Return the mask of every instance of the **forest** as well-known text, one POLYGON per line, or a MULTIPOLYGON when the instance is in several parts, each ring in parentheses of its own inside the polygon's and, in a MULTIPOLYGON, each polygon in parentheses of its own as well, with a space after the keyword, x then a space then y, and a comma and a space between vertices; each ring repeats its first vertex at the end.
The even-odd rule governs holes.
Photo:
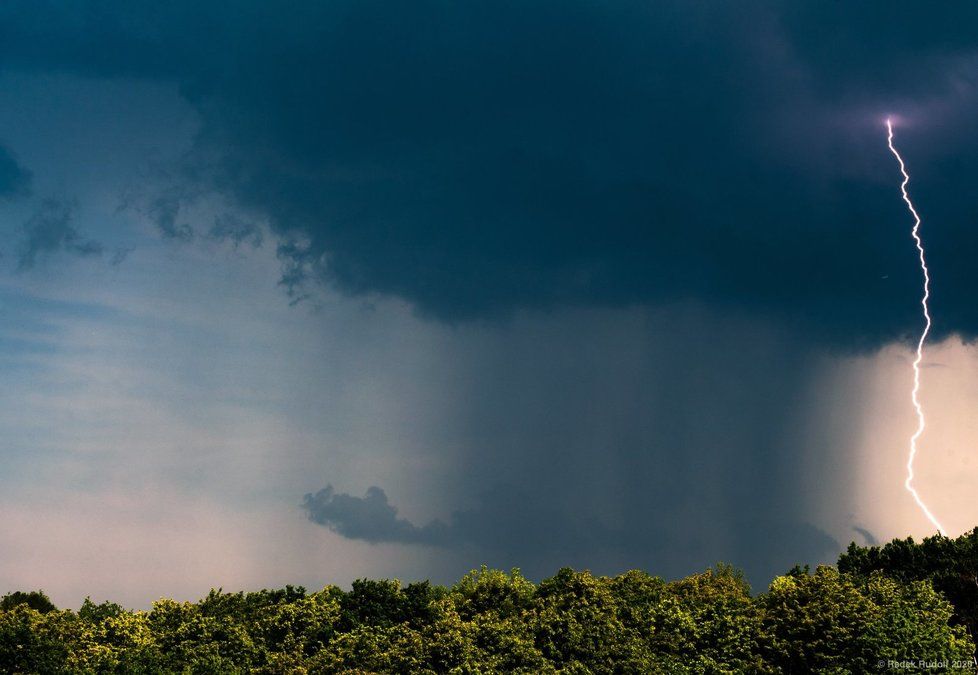
POLYGON ((796 567, 773 579, 766 590, 754 593, 740 572, 725 564, 670 582, 638 570, 610 577, 565 568, 535 584, 516 571, 476 570, 448 588, 424 582, 402 584, 395 580, 358 580, 347 591, 331 585, 312 593, 300 587, 244 592, 213 590, 197 603, 160 599, 147 611, 132 611, 110 602, 85 601, 77 611, 57 608, 41 590, 10 592, 0 600, 0 671, 7 673, 390 673, 825 673, 938 672, 974 670, 975 639, 978 628, 978 528, 957 538, 896 539, 882 546, 850 546, 834 566, 796 567))

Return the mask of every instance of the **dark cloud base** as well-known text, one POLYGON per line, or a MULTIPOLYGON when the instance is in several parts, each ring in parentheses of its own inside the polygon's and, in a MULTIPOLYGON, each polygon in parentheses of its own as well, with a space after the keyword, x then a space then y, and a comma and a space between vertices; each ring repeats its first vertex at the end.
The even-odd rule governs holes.
POLYGON ((352 539, 364 540, 372 543, 391 542, 410 544, 445 545, 455 537, 448 527, 438 520, 419 527, 404 519, 397 517, 397 509, 389 503, 385 492, 377 487, 370 487, 363 498, 335 492, 331 484, 316 493, 305 495, 303 505, 310 520, 326 526, 342 536, 352 539))
POLYGON ((463 568, 485 563, 504 568, 517 566, 537 577, 565 564, 612 572, 638 567, 673 578, 721 559, 744 568, 755 582, 763 583, 797 563, 829 562, 841 550, 838 542, 811 525, 813 485, 834 485, 834 472, 849 459, 845 433, 827 435, 811 428, 807 407, 815 394, 806 392, 819 359, 781 330, 695 308, 677 306, 657 313, 578 311, 518 321, 459 365, 458 383, 446 393, 454 404, 438 410, 441 437, 464 439, 442 461, 451 468, 451 484, 408 483, 384 486, 393 491, 439 489, 439 502, 455 505, 442 519, 419 523, 401 514, 380 487, 361 497, 330 488, 305 497, 308 517, 347 538, 434 548, 463 568))
POLYGON ((687 538, 663 528, 637 531, 608 526, 591 518, 588 513, 562 513, 546 503, 544 495, 531 495, 509 486, 499 486, 480 497, 478 508, 455 512, 447 524, 437 519, 420 526, 400 517, 382 489, 371 486, 362 498, 338 492, 330 485, 319 492, 305 495, 303 506, 311 520, 350 540, 439 547, 455 551, 472 566, 489 562, 503 568, 521 567, 531 578, 543 578, 555 568, 572 564, 608 574, 639 565, 656 574, 677 575, 684 573, 670 561, 680 558, 711 556, 743 566, 754 580, 762 583, 773 573, 784 572, 793 565, 826 560, 842 551, 837 541, 808 523, 761 519, 735 527, 741 538, 727 546, 697 540, 693 532, 687 538), (768 559, 760 551, 770 553, 774 548, 780 552, 768 559))
POLYGON ((352 294, 389 294, 408 299, 424 315, 451 321, 507 315, 521 308, 656 304, 690 297, 783 321, 815 342, 849 348, 872 347, 916 332, 919 283, 906 215, 895 191, 898 175, 882 139, 883 114, 932 109, 972 112, 955 116, 954 172, 937 168, 938 155, 925 149, 934 126, 903 131, 934 262, 937 333, 978 334, 978 316, 971 309, 978 281, 972 262, 978 249, 971 184, 978 168, 974 91, 978 17, 972 4, 940 16, 912 2, 866 2, 857 7, 820 2, 708 4, 555 2, 391 3, 369 1, 298 4, 285 13, 273 2, 244 2, 232 17, 215 5, 181 2, 4 3, 0 66, 17 69, 66 70, 93 76, 132 76, 176 81, 203 124, 185 168, 185 187, 175 186, 153 203, 163 235, 186 241, 194 230, 179 218, 181 199, 214 190, 271 224, 280 241, 286 283, 299 296, 318 280, 352 294))

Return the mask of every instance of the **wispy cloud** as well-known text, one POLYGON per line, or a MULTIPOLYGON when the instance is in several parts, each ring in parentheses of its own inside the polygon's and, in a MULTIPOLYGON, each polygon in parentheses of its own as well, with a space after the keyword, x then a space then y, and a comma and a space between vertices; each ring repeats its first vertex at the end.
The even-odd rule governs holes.
POLYGON ((104 249, 102 244, 94 240, 83 237, 72 224, 76 204, 71 200, 49 199, 43 200, 39 207, 23 226, 25 237, 18 260, 18 269, 23 270, 33 268, 40 258, 59 252, 63 252, 81 256, 100 256, 104 249))

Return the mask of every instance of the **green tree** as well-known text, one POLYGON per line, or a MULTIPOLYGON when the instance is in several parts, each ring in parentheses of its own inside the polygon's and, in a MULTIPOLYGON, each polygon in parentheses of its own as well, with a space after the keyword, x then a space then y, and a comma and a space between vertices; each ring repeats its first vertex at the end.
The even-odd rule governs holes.
POLYGON ((16 591, 7 594, 0 598, 0 610, 9 610, 19 605, 25 605, 41 613, 46 613, 58 609, 54 604, 42 590, 28 592, 16 591))
POLYGON ((77 647, 78 640, 82 627, 71 612, 50 611, 42 613, 24 604, 18 604, 10 609, 0 610, 0 673, 60 673, 67 672, 66 666, 72 653, 77 647))
POLYGON ((519 569, 513 569, 509 574, 483 566, 480 570, 469 572, 451 589, 449 595, 457 612, 463 617, 470 619, 478 615, 491 614, 500 618, 507 618, 520 615, 533 605, 536 587, 522 576, 519 569))
POLYGON ((231 615, 213 615, 202 613, 198 604, 163 599, 154 603, 148 619, 161 651, 167 658, 168 670, 176 672, 187 670, 194 673, 218 673, 243 672, 260 661, 258 650, 243 624, 231 615))
POLYGON ((629 630, 623 622, 615 596, 613 583, 608 578, 595 578, 589 571, 577 572, 565 567, 553 577, 544 581, 538 586, 534 608, 528 616, 535 638, 535 643, 545 657, 559 670, 586 673, 647 672, 652 657, 647 642, 636 630, 629 630))
MULTIPOLYGON (((451 589, 433 631, 438 654, 447 654, 450 640, 455 639, 455 652, 466 656, 458 661, 473 673, 480 669, 490 672, 525 673, 543 673, 553 670, 535 643, 535 636, 527 619, 528 613, 534 607, 536 587, 522 576, 517 568, 508 573, 483 567, 466 575, 451 589), (465 640, 472 644, 468 649, 462 645, 465 640)), ((435 665, 447 665, 448 659, 443 657, 440 662, 436 660, 435 665)))
MULTIPOLYGON (((684 634, 673 643, 681 645, 678 654, 691 672, 714 673, 743 673, 758 667, 757 638, 761 624, 761 614, 757 604, 750 594, 750 587, 742 573, 728 565, 719 564, 712 569, 666 584, 665 598, 674 598, 689 620, 683 624, 684 634)), ((660 611, 659 616, 669 616, 660 611)))
POLYGON ((427 582, 413 583, 403 589, 399 580, 374 580, 360 579, 353 582, 351 591, 339 596, 341 612, 339 623, 341 630, 350 630, 360 625, 377 626, 392 626, 408 621, 421 622, 430 621, 433 617, 429 615, 431 603, 444 595, 446 591, 427 582))
POLYGON ((838 561, 838 567, 840 571, 866 577, 876 570, 905 583, 927 580, 951 602, 954 608, 953 622, 965 625, 974 640, 978 640, 978 527, 954 539, 940 535, 929 537, 918 543, 911 538, 894 540, 882 546, 862 547, 852 543, 838 561))
POLYGON ((876 575, 866 578, 842 574, 832 567, 820 566, 813 575, 799 571, 774 579, 767 593, 758 598, 763 614, 758 644, 764 670, 779 673, 869 673, 887 671, 878 664, 888 660, 949 659, 956 660, 969 659, 974 646, 963 627, 949 626, 952 607, 929 584, 901 585, 876 575))
POLYGON ((197 603, 159 599, 149 612, 129 611, 114 603, 85 601, 77 613, 49 608, 38 600, 43 594, 10 594, 6 608, 0 608, 0 672, 21 673, 471 673, 570 674, 863 673, 880 672, 879 661, 967 659, 975 646, 962 625, 951 625, 953 607, 927 581, 903 580, 880 573, 848 574, 828 567, 797 569, 773 581, 768 591, 754 598, 741 573, 721 564, 710 570, 668 583, 638 570, 607 578, 565 568, 536 586, 515 570, 509 573, 484 568, 467 574, 449 590, 423 582, 403 586, 395 580, 358 580, 348 593, 330 585, 315 594, 298 587, 231 594, 216 588, 197 603))
POLYGON ((77 647, 73 650, 68 662, 69 670, 75 672, 142 674, 158 673, 165 670, 166 660, 160 649, 146 613, 142 612, 112 611, 92 612, 93 608, 100 610, 114 610, 118 605, 83 606, 78 615, 85 628, 77 647))

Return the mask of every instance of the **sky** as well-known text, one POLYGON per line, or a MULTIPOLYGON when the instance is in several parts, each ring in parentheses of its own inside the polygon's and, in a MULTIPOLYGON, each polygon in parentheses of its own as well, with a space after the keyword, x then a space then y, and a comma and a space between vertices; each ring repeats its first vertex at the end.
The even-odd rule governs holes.
POLYGON ((889 116, 911 175, 932 277, 934 329, 923 362, 921 398, 929 419, 916 466, 918 489, 952 536, 978 525, 976 427, 978 198, 978 6, 957 0, 937 11, 915 2, 478 1, 236 2, 9 1, 0 6, 0 534, 0 590, 44 588, 58 604, 77 606, 86 595, 143 608, 159 596, 195 599, 214 586, 231 590, 302 584, 312 589, 370 576, 449 583, 482 563, 543 578, 565 565, 611 574, 638 567, 672 579, 723 561, 742 567, 757 590, 795 564, 831 562, 846 545, 933 532, 903 486, 907 448, 917 422, 910 398, 922 279, 884 123, 889 116))

